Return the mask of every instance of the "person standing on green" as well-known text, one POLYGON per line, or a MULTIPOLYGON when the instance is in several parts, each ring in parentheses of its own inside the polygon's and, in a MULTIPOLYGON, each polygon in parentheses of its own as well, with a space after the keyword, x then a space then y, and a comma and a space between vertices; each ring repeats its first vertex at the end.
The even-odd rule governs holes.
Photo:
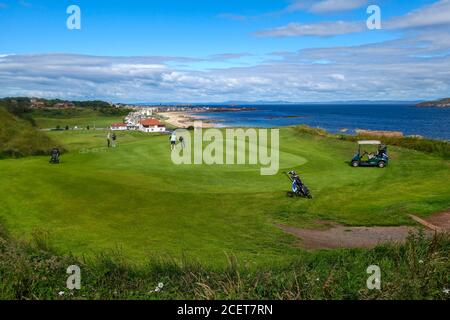
POLYGON ((111 139, 112 137, 112 147, 115 148, 116 146, 116 141, 117 137, 115 133, 113 133, 111 139))
POLYGON ((184 149, 185 148, 185 144, 184 139, 181 135, 179 138, 180 145, 181 143, 181 148, 184 149))
POLYGON ((173 150, 175 146, 177 141, 177 137, 175 131, 173 132, 172 133, 170 137, 171 150, 173 150))
POLYGON ((111 144, 111 134, 112 133, 108 132, 107 137, 107 147, 109 148, 111 144))

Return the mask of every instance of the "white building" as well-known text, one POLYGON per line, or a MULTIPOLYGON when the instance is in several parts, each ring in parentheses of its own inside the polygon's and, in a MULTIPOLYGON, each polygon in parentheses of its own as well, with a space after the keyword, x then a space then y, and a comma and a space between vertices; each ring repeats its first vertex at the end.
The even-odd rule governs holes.
POLYGON ((110 126, 110 128, 111 130, 116 131, 124 131, 128 130, 127 124, 123 123, 115 123, 110 126))
POLYGON ((132 131, 140 130, 139 129, 140 126, 136 124, 132 123, 128 123, 127 126, 127 130, 132 131))
POLYGON ((139 131, 146 132, 165 132, 166 130, 165 126, 157 119, 153 118, 148 118, 139 121, 139 131))

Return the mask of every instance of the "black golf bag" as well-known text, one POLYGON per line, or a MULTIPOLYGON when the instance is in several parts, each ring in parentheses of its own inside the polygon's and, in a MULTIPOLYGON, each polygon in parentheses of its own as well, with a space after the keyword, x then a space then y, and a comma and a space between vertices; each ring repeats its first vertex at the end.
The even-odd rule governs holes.
POLYGON ((298 175, 295 171, 291 171, 287 173, 287 175, 292 183, 292 191, 290 191, 286 194, 290 197, 299 196, 297 197, 302 197, 310 199, 312 199, 312 195, 307 187, 302 181, 298 175))

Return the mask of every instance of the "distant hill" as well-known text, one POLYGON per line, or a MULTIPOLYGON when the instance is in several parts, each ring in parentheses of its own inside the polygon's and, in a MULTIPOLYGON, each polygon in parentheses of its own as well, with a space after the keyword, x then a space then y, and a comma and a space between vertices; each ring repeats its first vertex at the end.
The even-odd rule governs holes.
POLYGON ((446 98, 442 99, 433 101, 429 101, 420 103, 417 104, 417 107, 439 107, 446 108, 450 107, 450 98, 446 98))
POLYGON ((387 105, 414 105, 420 101, 414 101, 382 100, 378 101, 372 100, 362 100, 340 101, 312 102, 308 102, 280 101, 264 101, 260 100, 244 101, 233 101, 211 102, 194 102, 190 103, 180 102, 144 102, 130 103, 134 105, 149 106, 167 105, 172 106, 180 105, 179 106, 189 105, 190 106, 201 106, 205 105, 216 106, 227 106, 234 105, 238 106, 245 105, 243 106, 254 105, 387 105))
POLYGON ((0 105, 0 158, 13 157, 20 157, 32 155, 41 155, 48 154, 55 144, 46 134, 36 129, 31 122, 16 116, 0 105))

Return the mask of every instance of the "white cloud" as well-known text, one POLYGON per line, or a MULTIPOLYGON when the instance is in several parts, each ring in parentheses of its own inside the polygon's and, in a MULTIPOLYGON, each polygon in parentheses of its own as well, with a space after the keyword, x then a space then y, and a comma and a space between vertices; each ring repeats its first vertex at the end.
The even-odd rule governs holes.
POLYGON ((330 77, 335 80, 341 81, 345 81, 345 75, 341 74, 331 74, 330 77))
POLYGON ((286 10, 292 12, 292 11, 305 10, 315 13, 325 13, 342 11, 346 11, 355 9, 367 4, 369 0, 322 0, 318 1, 302 0, 295 0, 286 10))
POLYGON ((315 3, 310 9, 310 11, 313 12, 319 13, 326 12, 345 11, 354 9, 362 7, 363 5, 367 4, 368 0, 326 0, 315 3))
POLYGON ((352 33, 360 32, 364 31, 366 27, 364 23, 356 22, 352 23, 341 21, 334 22, 325 22, 313 24, 306 24, 292 23, 285 26, 271 29, 263 30, 256 33, 257 36, 262 37, 281 37, 304 36, 318 36, 322 37, 333 36, 352 33))
POLYGON ((440 0, 440 1, 413 11, 409 13, 404 16, 392 19, 386 23, 386 27, 390 29, 396 29, 417 28, 433 26, 444 25, 450 25, 450 0, 440 0))
MULTIPOLYGON (((334 36, 367 31, 366 25, 366 21, 353 21, 349 22, 345 21, 335 21, 333 22, 322 22, 311 24, 291 23, 285 26, 278 27, 257 32, 255 34, 262 37, 283 37, 306 36, 317 36, 321 37, 328 36, 334 36)), ((392 30, 420 28, 424 28, 436 26, 446 26, 450 27, 450 0, 440 0, 435 3, 423 7, 413 11, 403 16, 393 18, 382 23, 383 29, 392 30)), ((333 0, 317 2, 315 5, 319 5, 333 2, 333 0)), ((298 3, 304 4, 302 1, 298 3)))
MULTIPOLYGON (((445 27, 408 34, 404 39, 362 46, 306 49, 295 52, 276 52, 276 58, 254 66, 221 68, 199 71, 193 68, 180 70, 169 65, 173 61, 195 61, 203 59, 176 57, 103 57, 65 54, 21 55, 3 56, 0 65, 0 96, 15 96, 20 95, 77 99, 101 99, 128 102, 144 101, 155 102, 173 101, 184 102, 206 102, 234 100, 267 100, 318 101, 379 99, 392 99, 407 100, 426 99, 446 96, 450 90, 450 35, 445 27)), ((228 58, 229 54, 214 56, 228 58)))

